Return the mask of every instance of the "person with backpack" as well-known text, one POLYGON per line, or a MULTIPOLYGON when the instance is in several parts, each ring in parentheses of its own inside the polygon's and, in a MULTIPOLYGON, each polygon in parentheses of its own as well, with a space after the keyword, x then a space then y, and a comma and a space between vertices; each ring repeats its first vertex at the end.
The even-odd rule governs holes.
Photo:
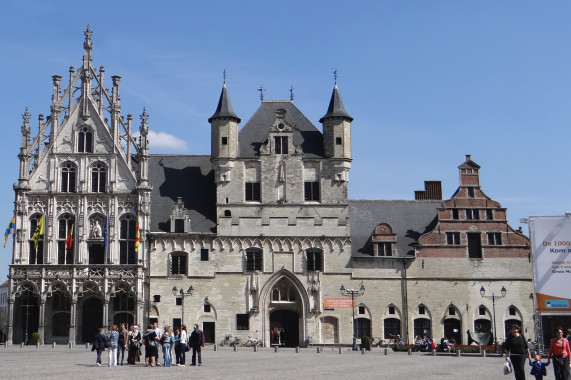
POLYGON ((526 360, 531 361, 531 356, 527 341, 521 332, 520 326, 514 323, 511 328, 511 333, 508 335, 504 344, 504 350, 507 352, 506 361, 511 361, 515 378, 517 380, 525 380, 525 370, 524 368, 526 360))

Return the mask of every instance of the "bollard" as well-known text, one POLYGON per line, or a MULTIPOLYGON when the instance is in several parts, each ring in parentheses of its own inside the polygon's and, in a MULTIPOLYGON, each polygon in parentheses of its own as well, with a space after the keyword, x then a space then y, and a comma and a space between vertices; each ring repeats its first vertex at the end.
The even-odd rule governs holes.
POLYGON ((238 351, 238 347, 236 344, 234 347, 234 352, 237 352, 238 351))
POLYGON ((365 354, 366 349, 365 348, 361 348, 362 355, 366 355, 365 354))
POLYGON ((320 347, 317 347, 317 353, 318 353, 322 352, 320 351, 320 347))
POLYGON ((89 349, 89 343, 86 343, 85 347, 87 348, 85 349, 89 349))
POLYGON ((299 353, 300 352, 300 348, 298 345, 296 348, 296 353, 299 353))
POLYGON ((40 342, 36 342, 36 348, 40 349, 39 348, 40 346, 40 342))
POLYGON ((484 350, 481 351, 481 356, 484 357, 486 357, 486 351, 484 350))
POLYGON ((278 346, 274 346, 274 352, 277 353, 278 351, 278 346))
POLYGON ((339 347, 339 354, 342 354, 342 347, 339 347))
POLYGON ((432 351, 432 356, 436 356, 436 349, 432 349, 432 350, 431 353, 432 351))
POLYGON ((408 349, 408 355, 412 355, 412 349, 410 346, 408 349))
POLYGON ((459 350, 456 351, 456 356, 459 357, 461 356, 461 351, 459 350))
POLYGON ((254 346, 254 352, 257 352, 257 348, 258 348, 255 344, 254 346))
POLYGON ((73 348, 73 343, 71 342, 68 343, 68 347, 69 349, 73 348))
POLYGON ((387 355, 389 354, 389 349, 387 348, 384 349, 384 354, 387 355))
POLYGON ((217 351, 218 350, 217 345, 214 345, 214 351, 217 351))
POLYGON ((56 342, 53 342, 52 344, 52 348, 56 348, 56 342))
POLYGON ((21 342, 21 348, 25 347, 24 346, 24 342, 21 342))

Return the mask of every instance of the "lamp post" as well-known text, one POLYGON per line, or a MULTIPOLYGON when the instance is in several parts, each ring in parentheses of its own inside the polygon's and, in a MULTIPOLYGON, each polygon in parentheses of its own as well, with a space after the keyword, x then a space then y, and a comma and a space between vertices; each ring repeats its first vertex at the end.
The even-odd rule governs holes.
POLYGON ((365 287, 361 284, 360 289, 347 289, 341 284, 340 291, 341 295, 345 297, 351 297, 352 313, 353 336, 352 350, 357 350, 356 342, 355 319, 354 300, 356 297, 364 295, 365 291, 365 287))
POLYGON ((184 301, 185 297, 190 296, 192 296, 194 289, 192 285, 191 284, 186 292, 181 288, 179 291, 175 285, 172 289, 173 297, 174 295, 176 299, 180 297, 181 301, 181 308, 182 312, 181 319, 181 329, 184 322, 184 301))
MULTIPOLYGON (((480 293, 481 297, 489 299, 493 300, 492 301, 493 311, 494 337, 494 351, 497 352, 498 346, 497 336, 496 331, 496 325, 495 304, 495 300, 497 296, 493 293, 493 291, 491 296, 486 296, 485 293, 485 288, 482 286, 480 289, 480 293)), ((504 286, 502 286, 501 291, 501 298, 504 298, 507 292, 504 286)))

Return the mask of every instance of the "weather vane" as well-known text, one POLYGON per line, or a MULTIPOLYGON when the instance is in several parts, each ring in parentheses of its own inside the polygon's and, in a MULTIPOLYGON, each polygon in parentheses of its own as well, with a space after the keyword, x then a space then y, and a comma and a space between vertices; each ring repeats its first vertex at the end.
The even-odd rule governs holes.
POLYGON ((260 91, 260 100, 263 101, 264 99, 264 93, 266 90, 262 87, 264 86, 260 86, 260 88, 256 90, 259 91, 260 91))
POLYGON ((292 101, 293 103, 294 97, 294 89, 293 84, 290 88, 290 101, 292 101))
POLYGON ((225 86, 226 82, 226 71, 224 68, 223 73, 223 83, 225 86))
POLYGON ((337 84, 338 72, 337 68, 335 71, 334 69, 334 75, 335 85, 337 84))

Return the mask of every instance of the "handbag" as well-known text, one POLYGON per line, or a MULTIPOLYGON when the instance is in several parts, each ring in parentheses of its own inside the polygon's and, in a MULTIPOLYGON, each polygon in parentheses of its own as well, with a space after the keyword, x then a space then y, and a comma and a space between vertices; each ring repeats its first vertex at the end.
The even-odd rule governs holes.
POLYGON ((512 373, 513 371, 513 367, 511 361, 508 356, 505 361, 503 369, 504 375, 508 375, 512 373))
POLYGON ((189 352, 190 350, 190 346, 191 345, 187 344, 185 350, 185 352, 189 352))
POLYGON ((106 348, 109 348, 111 340, 109 337, 107 340, 106 338, 105 345, 104 347, 106 348))

